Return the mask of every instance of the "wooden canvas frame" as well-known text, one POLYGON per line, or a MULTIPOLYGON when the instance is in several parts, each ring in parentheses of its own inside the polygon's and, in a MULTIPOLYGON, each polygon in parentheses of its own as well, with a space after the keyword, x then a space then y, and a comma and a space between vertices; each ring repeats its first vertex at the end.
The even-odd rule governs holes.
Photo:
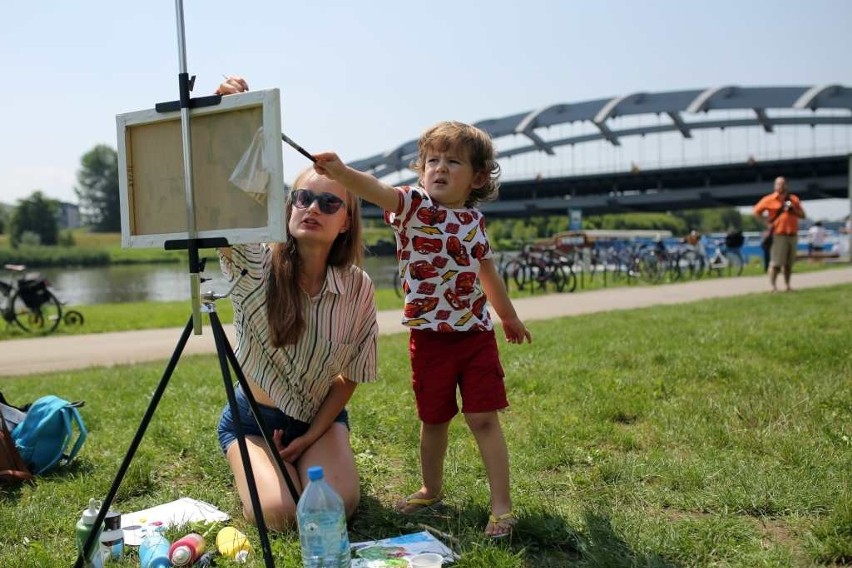
MULTIPOLYGON (((194 207, 197 238, 225 238, 229 244, 256 242, 282 242, 286 240, 285 203, 282 156, 280 98, 278 88, 221 97, 220 104, 190 110, 190 121, 194 207), (269 175, 265 203, 231 183, 229 179, 261 126, 263 135, 263 165, 269 175)), ((185 183, 180 110, 162 113, 152 109, 117 115, 118 165, 123 246, 132 248, 163 247, 166 241, 188 239, 187 212, 189 208, 185 183)))

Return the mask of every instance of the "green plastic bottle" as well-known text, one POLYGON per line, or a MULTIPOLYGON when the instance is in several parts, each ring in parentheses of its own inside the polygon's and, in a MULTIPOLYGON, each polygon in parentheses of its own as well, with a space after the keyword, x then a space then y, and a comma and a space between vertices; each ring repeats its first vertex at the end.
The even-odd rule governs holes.
MULTIPOLYGON (((78 552, 78 556, 84 555, 84 546, 88 538, 94 527, 95 521, 99 512, 100 502, 91 497, 87 510, 83 510, 80 518, 76 525, 76 539, 78 552)), ((101 550, 100 539, 103 528, 98 526, 98 533, 91 546, 91 550, 88 556, 85 557, 85 562, 83 566, 86 568, 103 568, 103 554, 101 550)))

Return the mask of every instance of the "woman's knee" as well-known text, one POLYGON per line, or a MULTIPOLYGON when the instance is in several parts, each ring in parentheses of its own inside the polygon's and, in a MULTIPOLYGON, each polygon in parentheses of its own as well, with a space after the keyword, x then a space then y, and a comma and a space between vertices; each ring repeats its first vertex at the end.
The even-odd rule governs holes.
POLYGON ((357 509, 360 503, 360 491, 356 491, 352 492, 346 492, 342 497, 347 518, 351 517, 357 509))
MULTIPOLYGON (((281 532, 287 530, 294 524, 296 515, 295 505, 289 501, 264 499, 261 497, 261 507, 265 524, 268 529, 281 532)), ((256 518, 250 501, 243 504, 243 514, 246 520, 256 525, 256 518)))

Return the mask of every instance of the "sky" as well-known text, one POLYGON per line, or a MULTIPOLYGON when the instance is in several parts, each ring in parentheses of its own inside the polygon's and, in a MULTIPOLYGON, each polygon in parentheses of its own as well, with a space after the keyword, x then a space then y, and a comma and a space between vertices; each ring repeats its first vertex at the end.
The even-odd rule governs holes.
MULTIPOLYGON (((210 95, 226 73, 246 76, 252 90, 274 88, 281 90, 282 130, 310 151, 336 150, 346 162, 372 156, 417 137, 423 129, 443 119, 473 122, 532 110, 552 104, 597 99, 643 91, 698 89, 722 85, 761 86, 832 84, 852 85, 852 33, 852 2, 845 0, 658 0, 642 3, 631 0, 519 0, 401 2, 397 0, 288 0, 188 0, 183 3, 188 73, 197 76, 192 96, 210 95)), ((0 58, 6 79, 0 102, 3 113, 0 141, 0 202, 14 203, 40 189, 47 197, 77 203, 74 187, 81 157, 99 143, 116 147, 116 115, 146 109, 177 98, 179 66, 176 3, 159 0, 143 2, 37 0, 5 3, 0 58)), ((810 215, 839 219, 849 212, 848 200, 805 204, 810 215)), ((284 147, 285 182, 309 164, 302 156, 284 147)))

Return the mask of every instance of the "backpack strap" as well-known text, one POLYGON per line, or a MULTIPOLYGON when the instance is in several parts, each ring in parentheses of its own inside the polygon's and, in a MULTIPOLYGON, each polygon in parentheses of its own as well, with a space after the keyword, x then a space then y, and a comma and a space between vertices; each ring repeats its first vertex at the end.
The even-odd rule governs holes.
POLYGON ((78 435, 69 453, 64 458, 69 464, 77 455, 86 439, 88 433, 81 416, 76 406, 73 404, 68 406, 63 414, 66 422, 66 429, 70 436, 73 431, 71 424, 71 418, 76 422, 78 429, 78 435))

